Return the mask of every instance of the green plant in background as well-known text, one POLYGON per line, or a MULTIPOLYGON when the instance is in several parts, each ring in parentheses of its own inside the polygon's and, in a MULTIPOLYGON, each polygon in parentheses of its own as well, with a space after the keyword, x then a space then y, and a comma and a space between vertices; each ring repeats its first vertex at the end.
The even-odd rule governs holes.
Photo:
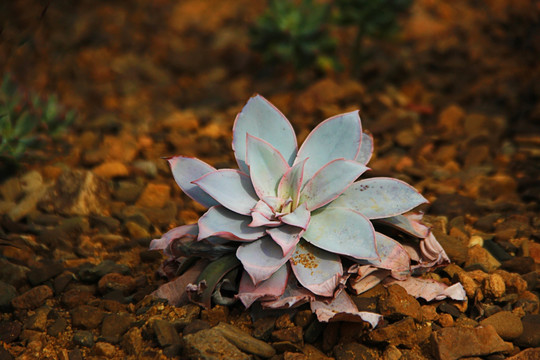
POLYGON ((356 34, 352 42, 351 56, 354 72, 358 72, 359 65, 366 56, 361 46, 366 38, 386 38, 392 36, 399 30, 398 21, 399 16, 407 11, 412 4, 412 0, 336 0, 323 2, 314 0, 293 1, 289 0, 271 0, 268 7, 251 30, 252 49, 261 52, 264 60, 270 64, 293 64, 296 70, 316 69, 325 71, 338 69, 342 67, 336 55, 337 41, 330 34, 330 26, 356 28, 356 34))
POLYGON ((0 159, 4 161, 17 162, 31 149, 36 149, 46 144, 48 139, 55 139, 62 135, 65 131, 75 120, 75 112, 65 110, 59 103, 55 96, 44 98, 37 95, 20 89, 12 80, 10 76, 6 74, 0 87, 0 159))
POLYGON ((326 71, 336 69, 339 65, 335 56, 336 42, 329 34, 327 27, 330 19, 329 5, 310 0, 295 1, 287 0, 271 0, 267 9, 261 16, 251 30, 252 48, 261 52, 264 60, 270 64, 292 64, 296 70, 304 70, 310 68, 326 71))
POLYGON ((399 30, 398 17, 409 9, 412 4, 413 0, 335 0, 335 19, 336 23, 342 26, 352 26, 356 27, 356 34, 353 45, 353 50, 352 58, 355 63, 360 62, 363 56, 362 45, 363 41, 366 37, 377 38, 385 38, 394 35, 399 30))

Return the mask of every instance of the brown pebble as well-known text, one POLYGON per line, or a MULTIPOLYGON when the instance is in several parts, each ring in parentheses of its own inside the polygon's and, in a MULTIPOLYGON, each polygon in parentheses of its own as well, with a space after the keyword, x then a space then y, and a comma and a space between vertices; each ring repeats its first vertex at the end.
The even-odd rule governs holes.
POLYGON ((17 309, 33 309, 38 307, 44 304, 47 299, 53 297, 53 290, 49 286, 45 285, 41 285, 31 289, 19 296, 13 298, 11 302, 13 307, 17 309))
POLYGON ((481 321, 480 324, 484 326, 489 324, 493 326, 498 334, 505 340, 512 340, 518 337, 522 334, 523 330, 523 326, 520 318, 508 311, 501 311, 496 313, 481 321))
POLYGON ((446 314, 442 314, 439 316, 438 323, 443 327, 449 327, 454 326, 454 320, 452 316, 453 315, 448 314, 444 313, 446 314))

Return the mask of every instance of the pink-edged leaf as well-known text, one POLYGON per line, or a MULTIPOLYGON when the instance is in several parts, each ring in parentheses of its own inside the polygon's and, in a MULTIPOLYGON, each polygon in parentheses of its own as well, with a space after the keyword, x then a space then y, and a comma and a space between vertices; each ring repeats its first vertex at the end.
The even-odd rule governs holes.
POLYGON ((304 160, 297 163, 288 170, 284 175, 280 181, 278 188, 278 197, 282 199, 291 199, 293 207, 297 207, 304 176, 303 178, 305 164, 308 159, 304 159, 304 160))
POLYGON ((300 194, 299 203, 301 204, 305 203, 310 211, 317 209, 331 202, 344 192, 361 174, 365 172, 368 168, 364 165, 352 160, 339 159, 335 159, 326 164, 316 172, 313 176, 305 185, 300 194))
POLYGON ((361 180, 353 184, 343 193, 328 206, 334 207, 344 207, 352 209, 361 213, 370 219, 376 219, 392 217, 408 211, 427 201, 416 189, 402 181, 392 178, 378 177, 361 180))
POLYGON ((400 243, 389 237, 379 232, 375 232, 377 250, 380 256, 380 259, 370 260, 369 263, 379 268, 387 269, 392 271, 393 276, 402 279, 406 278, 410 271, 410 258, 408 253, 404 247, 400 243))
POLYGON ((152 240, 149 246, 149 250, 165 250, 173 240, 180 238, 187 235, 196 236, 198 232, 198 228, 197 224, 192 224, 188 225, 184 225, 174 228, 163 234, 161 238, 152 240))
POLYGON ((294 273, 299 282, 307 289, 315 294, 328 297, 332 296, 338 284, 340 278, 343 274, 343 270, 341 261, 338 255, 326 251, 318 248, 305 241, 301 240, 296 247, 290 262, 294 273))
POLYGON ((272 228, 266 230, 267 233, 281 248, 284 256, 290 253, 292 249, 294 249, 299 241, 302 234, 304 232, 301 228, 289 225, 283 225, 278 227, 272 228))
POLYGON ((456 283, 450 286, 436 281, 432 279, 426 279, 410 277, 405 280, 399 280, 391 278, 387 278, 383 283, 385 286, 389 286, 393 284, 397 284, 404 288, 407 292, 409 294, 417 298, 422 298, 427 301, 438 300, 442 300, 446 298, 449 298, 460 301, 466 300, 466 294, 464 288, 460 283, 456 283))
POLYGON ((292 252, 284 256, 281 247, 274 242, 269 236, 265 236, 265 237, 243 245, 239 246, 236 254, 238 259, 240 260, 246 272, 250 275, 252 282, 256 285, 269 278, 284 264, 288 261, 292 254, 292 252))
POLYGON ((336 208, 324 207, 311 213, 311 219, 307 230, 302 237, 312 244, 320 248, 334 253, 341 254, 364 260, 377 259, 379 258, 376 247, 375 236, 375 232, 371 223, 365 216, 353 210, 344 208, 336 208))
POLYGON ((182 275, 171 281, 162 285, 151 294, 158 298, 167 299, 170 305, 175 306, 182 306, 189 303, 189 299, 185 288, 190 284, 196 281, 196 280, 208 264, 208 260, 202 259, 198 261, 182 275))
POLYGON ((251 183, 249 176, 237 170, 229 169, 221 169, 207 174, 198 179, 193 182, 222 205, 230 210, 243 215, 249 215, 252 208, 254 208, 259 200, 251 183))
POLYGON ((265 301, 278 299, 285 291, 289 275, 289 271, 286 265, 284 265, 276 271, 270 278, 262 282, 257 286, 254 285, 248 273, 244 271, 241 277, 238 294, 235 296, 242 302, 246 308, 249 308, 256 300, 265 301))
POLYGON ((352 289, 357 293, 355 294, 360 294, 371 289, 380 283, 391 274, 391 270, 382 269, 378 269, 369 265, 370 271, 364 271, 364 275, 358 277, 350 280, 350 285, 352 289))
POLYGON ((284 292, 278 299, 274 300, 267 301, 261 302, 262 308, 277 309, 286 309, 294 307, 299 306, 308 302, 314 301, 316 297, 313 293, 304 288, 298 286, 296 280, 294 276, 289 276, 289 280, 284 292))
POLYGON ((302 145, 298 153, 295 163, 296 164, 308 159, 305 166, 303 183, 305 184, 320 169, 332 160, 343 158, 349 160, 355 160, 360 148, 362 133, 361 121, 357 111, 356 111, 332 117, 320 123, 308 136, 302 145))
POLYGON ((291 213, 281 216, 280 219, 283 223, 304 229, 305 231, 308 226, 310 221, 311 215, 310 211, 307 210, 307 204, 303 204, 298 207, 291 213))
POLYGON ((364 164, 365 165, 369 162, 372 156, 374 147, 373 144, 373 137, 371 134, 367 133, 362 133, 362 138, 361 143, 360 150, 355 160, 360 163, 364 164))
POLYGON ((341 291, 329 304, 323 301, 314 301, 310 303, 311 309, 317 316, 318 321, 323 322, 341 321, 356 322, 368 322, 374 329, 382 318, 382 315, 370 312, 359 311, 355 304, 345 292, 341 291))
POLYGON ((278 208, 279 209, 286 204, 290 202, 289 200, 271 196, 266 196, 261 199, 261 201, 269 207, 272 214, 276 213, 278 208))
POLYGON ((256 205, 252 210, 252 212, 256 212, 260 214, 269 220, 275 219, 275 214, 273 208, 266 203, 265 201, 261 200, 259 200, 256 205))
POLYGON ((281 221, 279 220, 270 220, 262 214, 258 212, 252 212, 251 215, 252 216, 252 220, 250 224, 248 225, 251 227, 273 227, 281 225, 281 221))
POLYGON ((408 213, 410 214, 398 215, 392 217, 377 219, 377 222, 394 228, 403 232, 409 235, 419 238, 424 238, 428 236, 430 231, 429 227, 426 226, 420 222, 423 214, 408 213))
POLYGON ((249 100, 235 120, 233 127, 233 141, 232 145, 239 168, 245 173, 249 174, 249 169, 246 163, 246 133, 257 137, 267 142, 277 149, 282 155, 289 165, 292 165, 297 153, 297 142, 295 133, 290 123, 283 114, 270 103, 260 95, 256 95, 249 100))
POLYGON ((290 168, 287 162, 279 151, 267 142, 259 138, 253 136, 247 133, 247 147, 246 162, 250 170, 250 175, 253 186, 260 199, 266 196, 271 196, 276 197, 277 193, 278 185, 283 176, 290 168))
POLYGON ((436 261, 442 265, 445 264, 449 264, 450 260, 443 248, 431 232, 426 238, 420 240, 420 244, 419 244, 423 258, 428 261, 436 261))
POLYGON ((176 156, 166 159, 169 163, 174 178, 176 182, 185 194, 205 207, 209 207, 219 204, 216 200, 210 196, 197 186, 192 183, 195 180, 206 174, 216 171, 215 168, 196 158, 181 156, 176 156))
POLYGON ((222 206, 213 206, 200 218, 198 223, 199 229, 198 239, 201 240, 213 236, 218 236, 222 238, 238 241, 253 241, 265 235, 265 227, 250 227, 251 217, 240 215, 227 209, 222 206))

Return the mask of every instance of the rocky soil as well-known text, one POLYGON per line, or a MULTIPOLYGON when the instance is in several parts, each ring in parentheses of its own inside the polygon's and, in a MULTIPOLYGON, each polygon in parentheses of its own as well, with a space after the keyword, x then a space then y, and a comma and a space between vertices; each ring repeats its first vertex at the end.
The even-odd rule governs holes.
POLYGON ((0 47, 0 66, 26 88, 46 94, 57 93, 62 104, 78 110, 80 119, 64 139, 23 160, 18 170, 3 174, 0 186, 0 359, 323 359, 540 359, 540 126, 540 80, 540 18, 534 1, 485 1, 483 5, 459 0, 447 5, 427 0, 417 0, 398 40, 372 45, 374 56, 363 66, 359 80, 349 76, 347 71, 299 80, 288 69, 269 75, 249 46, 248 27, 264 7, 247 0, 213 1, 81 1, 77 2, 17 0, 4 7, 0 47), (233 119, 252 93, 261 93, 285 113, 302 139, 321 119, 359 107, 364 127, 376 137, 370 176, 394 176, 412 184, 432 202, 425 210, 426 220, 454 263, 426 276, 448 283, 462 282, 468 297, 467 302, 417 300, 399 286, 377 287, 353 298, 359 309, 383 313, 385 321, 373 331, 362 323, 318 323, 307 306, 290 311, 245 310, 241 304, 203 309, 193 304, 176 308, 150 295, 164 280, 156 274, 163 255, 147 250, 150 240, 178 225, 195 222, 204 210, 179 191, 162 157, 178 154, 196 156, 218 167, 235 167, 230 144, 233 119))

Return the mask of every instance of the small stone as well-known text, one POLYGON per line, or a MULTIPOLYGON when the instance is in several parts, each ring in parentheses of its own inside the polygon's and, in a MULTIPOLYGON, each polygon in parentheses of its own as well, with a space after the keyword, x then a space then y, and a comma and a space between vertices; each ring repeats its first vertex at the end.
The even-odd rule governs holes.
POLYGON ((293 343, 303 343, 303 333, 302 328, 297 326, 293 326, 292 328, 281 329, 273 331, 271 336, 274 341, 289 341, 293 343))
POLYGON ((283 355, 283 360, 309 360, 306 356, 306 355, 301 353, 295 352, 284 352, 283 355))
POLYGON ((374 360, 378 359, 377 353, 373 350, 364 345, 360 344, 356 342, 352 342, 344 344, 338 344, 334 349, 334 355, 336 360, 374 360))
POLYGON ((101 278, 98 283, 98 288, 101 294, 105 294, 112 291, 120 291, 126 295, 132 292, 136 286, 135 281, 132 277, 128 275, 124 275, 117 273, 108 273, 101 278))
POLYGON ((411 348, 427 340, 432 332, 431 326, 425 323, 423 324, 416 324, 410 316, 404 319, 384 327, 374 329, 369 335, 369 340, 380 343, 387 343, 391 345, 400 346, 411 348))
POLYGON ((16 297, 12 299, 12 306, 17 309, 34 309, 44 304, 47 299, 53 297, 53 291, 49 286, 45 285, 40 285, 29 290, 21 295, 16 297))
POLYGON ((177 312, 178 316, 173 323, 175 327, 180 331, 193 321, 199 317, 201 310, 199 306, 191 303, 180 307, 177 312))
POLYGON ((484 294, 489 297, 494 298, 500 298, 505 293, 506 289, 505 283, 502 277, 498 274, 494 273, 495 274, 490 274, 484 282, 483 286, 484 294))
POLYGON ((465 263, 465 267, 471 266, 477 264, 481 265, 483 269, 484 269, 488 272, 492 272, 499 268, 501 264, 491 253, 484 248, 478 245, 472 247, 468 249, 468 258, 465 263))
POLYGON ((13 286, 2 281, 0 281, 0 311, 4 311, 8 310, 11 306, 11 300, 17 296, 16 288, 13 286))
POLYGON ((180 338, 174 326, 169 322, 165 320, 158 320, 153 321, 152 327, 157 338, 158 342, 162 348, 172 345, 179 344, 180 342, 180 338))
POLYGON ((393 345, 389 345, 384 351, 382 358, 384 360, 400 360, 402 356, 402 352, 397 347, 393 345))
POLYGON ((0 257, 0 280, 8 284, 16 287, 22 285, 26 282, 26 276, 29 270, 26 266, 17 265, 12 263, 6 259, 0 257))
POLYGON ((101 335, 104 340, 109 343, 116 344, 120 342, 122 336, 129 328, 134 321, 133 317, 131 315, 124 313, 118 314, 114 313, 104 317, 101 328, 101 335))
POLYGON ((468 250, 467 245, 457 238, 443 233, 436 235, 438 241, 445 251, 451 260, 456 263, 462 265, 467 261, 468 255, 468 250))
POLYGON ((211 327, 210 323, 206 321, 198 319, 195 319, 192 321, 183 328, 183 335, 193 334, 199 331, 204 330, 210 329, 211 327))
POLYGON ((96 167, 92 170, 94 174, 101 177, 109 179, 119 177, 125 177, 129 176, 129 170, 126 165, 120 162, 116 161, 111 161, 103 163, 96 167))
POLYGON ((151 178, 155 178, 156 177, 158 173, 158 169, 156 165, 153 161, 143 160, 137 160, 133 162, 133 166, 138 170, 145 174, 147 176, 151 178))
POLYGON ((291 328, 295 326, 296 325, 292 322, 289 314, 283 314, 277 318, 275 322, 275 325, 276 329, 282 329, 291 328))
POLYGON ((398 285, 392 285, 387 288, 389 294, 381 296, 379 300, 379 308, 382 315, 387 316, 410 316, 416 320, 421 322, 421 307, 418 301, 413 296, 409 295, 405 289, 398 285))
POLYGON ((229 313, 229 308, 225 306, 220 305, 216 305, 211 309, 207 310, 203 310, 201 314, 201 319, 207 321, 213 326, 217 325, 220 322, 227 322, 227 320, 229 313))
POLYGON ((224 323, 219 323, 214 329, 219 331, 226 339, 242 351, 256 355, 265 358, 270 358, 276 353, 273 347, 264 342, 253 337, 234 326, 224 323))
POLYGON ((166 203, 170 198, 170 186, 165 184, 161 184, 149 183, 144 190, 137 201, 137 206, 151 208, 163 208, 166 203))
POLYGON ((298 326, 302 327, 304 329, 313 321, 314 315, 311 310, 307 309, 306 310, 302 310, 296 313, 294 317, 294 323, 298 326))
POLYGON ((84 346, 90 348, 94 345, 94 340, 93 335, 90 331, 86 331, 80 330, 79 331, 75 331, 73 334, 73 342, 78 345, 84 346))
POLYGON ((113 191, 113 198, 119 201, 130 203, 134 203, 138 199, 144 188, 143 184, 136 183, 129 181, 119 181, 116 185, 113 191))
POLYGON ((527 282, 518 274, 508 272, 504 270, 496 270, 495 274, 499 275, 503 278, 506 289, 505 291, 519 294, 526 290, 527 290, 527 282))
POLYGON ((0 342, 10 343, 18 339, 21 333, 22 329, 22 324, 17 321, 0 321, 0 342))
POLYGON ((134 222, 130 221, 129 221, 124 224, 127 229, 129 234, 131 238, 135 239, 144 238, 150 237, 150 233, 145 228, 134 222))
POLYGON ((62 317, 59 317, 51 324, 47 330, 47 334, 55 337, 57 336, 65 330, 68 324, 66 320, 62 317))
POLYGON ((498 352, 504 352, 512 350, 513 346, 509 343, 505 343, 499 336, 491 325, 481 326, 475 328, 469 328, 457 326, 453 327, 443 328, 435 332, 431 336, 431 342, 433 351, 436 358, 440 360, 456 360, 463 357, 472 356, 483 356, 498 352))
POLYGON ((87 304, 90 300, 94 298, 92 292, 91 292, 75 288, 77 289, 71 289, 67 291, 62 295, 61 299, 61 303, 67 307, 67 308, 71 309, 79 305, 87 304))
POLYGON ((47 307, 41 307, 36 309, 35 313, 27 319, 24 323, 24 328, 31 330, 42 331, 42 332, 46 330, 47 317, 51 309, 47 307))
POLYGON ((143 341, 141 330, 140 328, 135 327, 128 330, 126 334, 122 338, 121 345, 128 355, 135 355, 140 354, 144 346, 143 341))
POLYGON ((71 313, 72 323, 73 327, 87 329, 93 329, 99 326, 103 319, 104 315, 103 311, 95 307, 87 305, 80 305, 73 309, 70 313, 71 313))
POLYGON ((309 360, 331 360, 331 358, 327 356, 321 351, 314 346, 310 344, 306 344, 303 349, 303 353, 306 355, 309 360))
POLYGON ((484 326, 488 325, 492 325, 495 329, 499 336, 505 340, 512 340, 520 336, 523 332, 523 326, 520 318, 508 311, 501 311, 494 314, 481 321, 480 324, 484 326))
POLYGON ((48 187, 43 185, 39 188, 29 193, 19 202, 12 208, 8 212, 8 216, 12 221, 17 222, 24 218, 30 213, 35 210, 38 203, 43 199, 46 194, 48 187))
POLYGON ((449 327, 454 326, 454 321, 453 317, 449 314, 441 314, 438 320, 438 322, 441 326, 442 327, 449 327))
POLYGON ((78 275, 82 281, 91 283, 96 282, 100 279, 107 274, 112 273, 117 273, 121 274, 126 275, 130 273, 130 269, 126 265, 118 264, 110 260, 106 260, 97 265, 88 264, 83 265, 79 268, 78 275))
POLYGON ((465 272, 461 272, 457 274, 458 281, 462 284, 468 298, 474 298, 476 294, 477 294, 480 287, 480 284, 471 277, 469 273, 465 272))
POLYGON ((29 282, 34 286, 41 284, 50 279, 60 274, 64 269, 61 263, 57 262, 49 261, 45 261, 35 267, 31 267, 29 272, 27 275, 29 282))
POLYGON ((49 189, 39 206, 47 212, 63 214, 70 216, 75 215, 80 215, 101 214, 106 213, 106 209, 108 201, 109 189, 108 184, 102 179, 98 177, 91 172, 77 170, 63 173, 57 180, 55 185, 49 189))
POLYGON ((104 342, 97 342, 94 346, 94 353, 99 356, 103 356, 107 358, 111 358, 115 355, 116 351, 116 349, 114 345, 104 342))
POLYGON ((462 216, 466 214, 475 214, 479 212, 479 208, 473 199, 463 196, 459 195, 455 194, 443 194, 437 197, 437 198, 431 205, 429 209, 429 213, 436 215, 445 215, 449 218, 453 218, 457 216, 462 216))
POLYGON ((450 315, 454 318, 459 318, 461 314, 460 310, 455 306, 454 305, 447 302, 443 302, 438 306, 438 310, 445 314, 449 314, 450 315))
POLYGON ((421 310, 422 315, 422 319, 425 321, 433 321, 437 319, 439 315, 438 314, 434 305, 422 305, 421 310))
POLYGON ((507 360, 535 360, 540 359, 540 348, 528 348, 515 355, 511 357, 507 358, 507 360))
POLYGON ((220 331, 213 329, 199 331, 194 334, 190 334, 183 337, 184 343, 183 355, 185 358, 196 359, 226 359, 249 360, 250 356, 242 352, 221 335, 220 331))
POLYGON ((253 336, 258 339, 263 340, 268 340, 272 332, 275 328, 275 323, 276 319, 272 317, 265 317, 258 319, 254 322, 253 327, 253 336))
POLYGON ((536 263, 532 257, 524 256, 520 256, 518 257, 514 257, 508 260, 507 260, 502 263, 502 269, 513 273, 524 274, 529 273, 536 270, 536 263))
POLYGON ((514 341, 515 344, 522 347, 540 347, 540 314, 531 314, 529 315, 525 315, 521 320, 523 327, 523 331, 521 335, 516 339, 514 341))

